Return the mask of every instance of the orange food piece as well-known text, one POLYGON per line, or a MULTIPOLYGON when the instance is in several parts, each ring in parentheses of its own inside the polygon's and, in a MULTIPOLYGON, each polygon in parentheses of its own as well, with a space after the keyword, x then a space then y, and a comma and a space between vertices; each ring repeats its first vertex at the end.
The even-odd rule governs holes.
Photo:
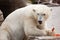
POLYGON ((60 34, 53 34, 53 36, 60 36, 60 34))

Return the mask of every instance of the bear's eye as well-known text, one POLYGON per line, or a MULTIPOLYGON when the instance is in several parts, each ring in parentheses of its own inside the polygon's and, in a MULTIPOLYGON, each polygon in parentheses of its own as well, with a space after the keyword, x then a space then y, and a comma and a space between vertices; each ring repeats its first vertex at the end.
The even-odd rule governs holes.
POLYGON ((46 14, 43 14, 44 17, 46 14))
POLYGON ((37 12, 35 11, 37 10, 33 9, 34 12, 37 12))

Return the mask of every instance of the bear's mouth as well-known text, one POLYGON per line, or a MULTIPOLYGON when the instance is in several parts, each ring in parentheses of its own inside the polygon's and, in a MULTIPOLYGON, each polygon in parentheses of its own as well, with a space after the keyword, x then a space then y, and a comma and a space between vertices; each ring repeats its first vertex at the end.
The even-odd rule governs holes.
POLYGON ((38 21, 39 24, 42 24, 42 21, 38 21))

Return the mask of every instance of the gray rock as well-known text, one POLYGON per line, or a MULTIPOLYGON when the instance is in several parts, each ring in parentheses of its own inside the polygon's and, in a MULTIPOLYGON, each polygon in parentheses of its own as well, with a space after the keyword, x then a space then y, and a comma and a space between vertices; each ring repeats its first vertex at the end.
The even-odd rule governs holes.
POLYGON ((2 11, 0 9, 0 26, 2 24, 3 20, 4 20, 2 11))

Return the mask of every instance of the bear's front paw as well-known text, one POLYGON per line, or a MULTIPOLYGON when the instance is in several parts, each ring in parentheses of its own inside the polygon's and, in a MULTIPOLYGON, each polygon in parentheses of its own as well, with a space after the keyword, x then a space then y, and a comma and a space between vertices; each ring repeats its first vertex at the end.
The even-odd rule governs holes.
POLYGON ((55 31, 47 30, 46 33, 47 31, 47 36, 53 36, 51 35, 55 34, 55 31))
POLYGON ((47 34, 48 33, 44 30, 41 32, 43 36, 46 36, 47 34))

